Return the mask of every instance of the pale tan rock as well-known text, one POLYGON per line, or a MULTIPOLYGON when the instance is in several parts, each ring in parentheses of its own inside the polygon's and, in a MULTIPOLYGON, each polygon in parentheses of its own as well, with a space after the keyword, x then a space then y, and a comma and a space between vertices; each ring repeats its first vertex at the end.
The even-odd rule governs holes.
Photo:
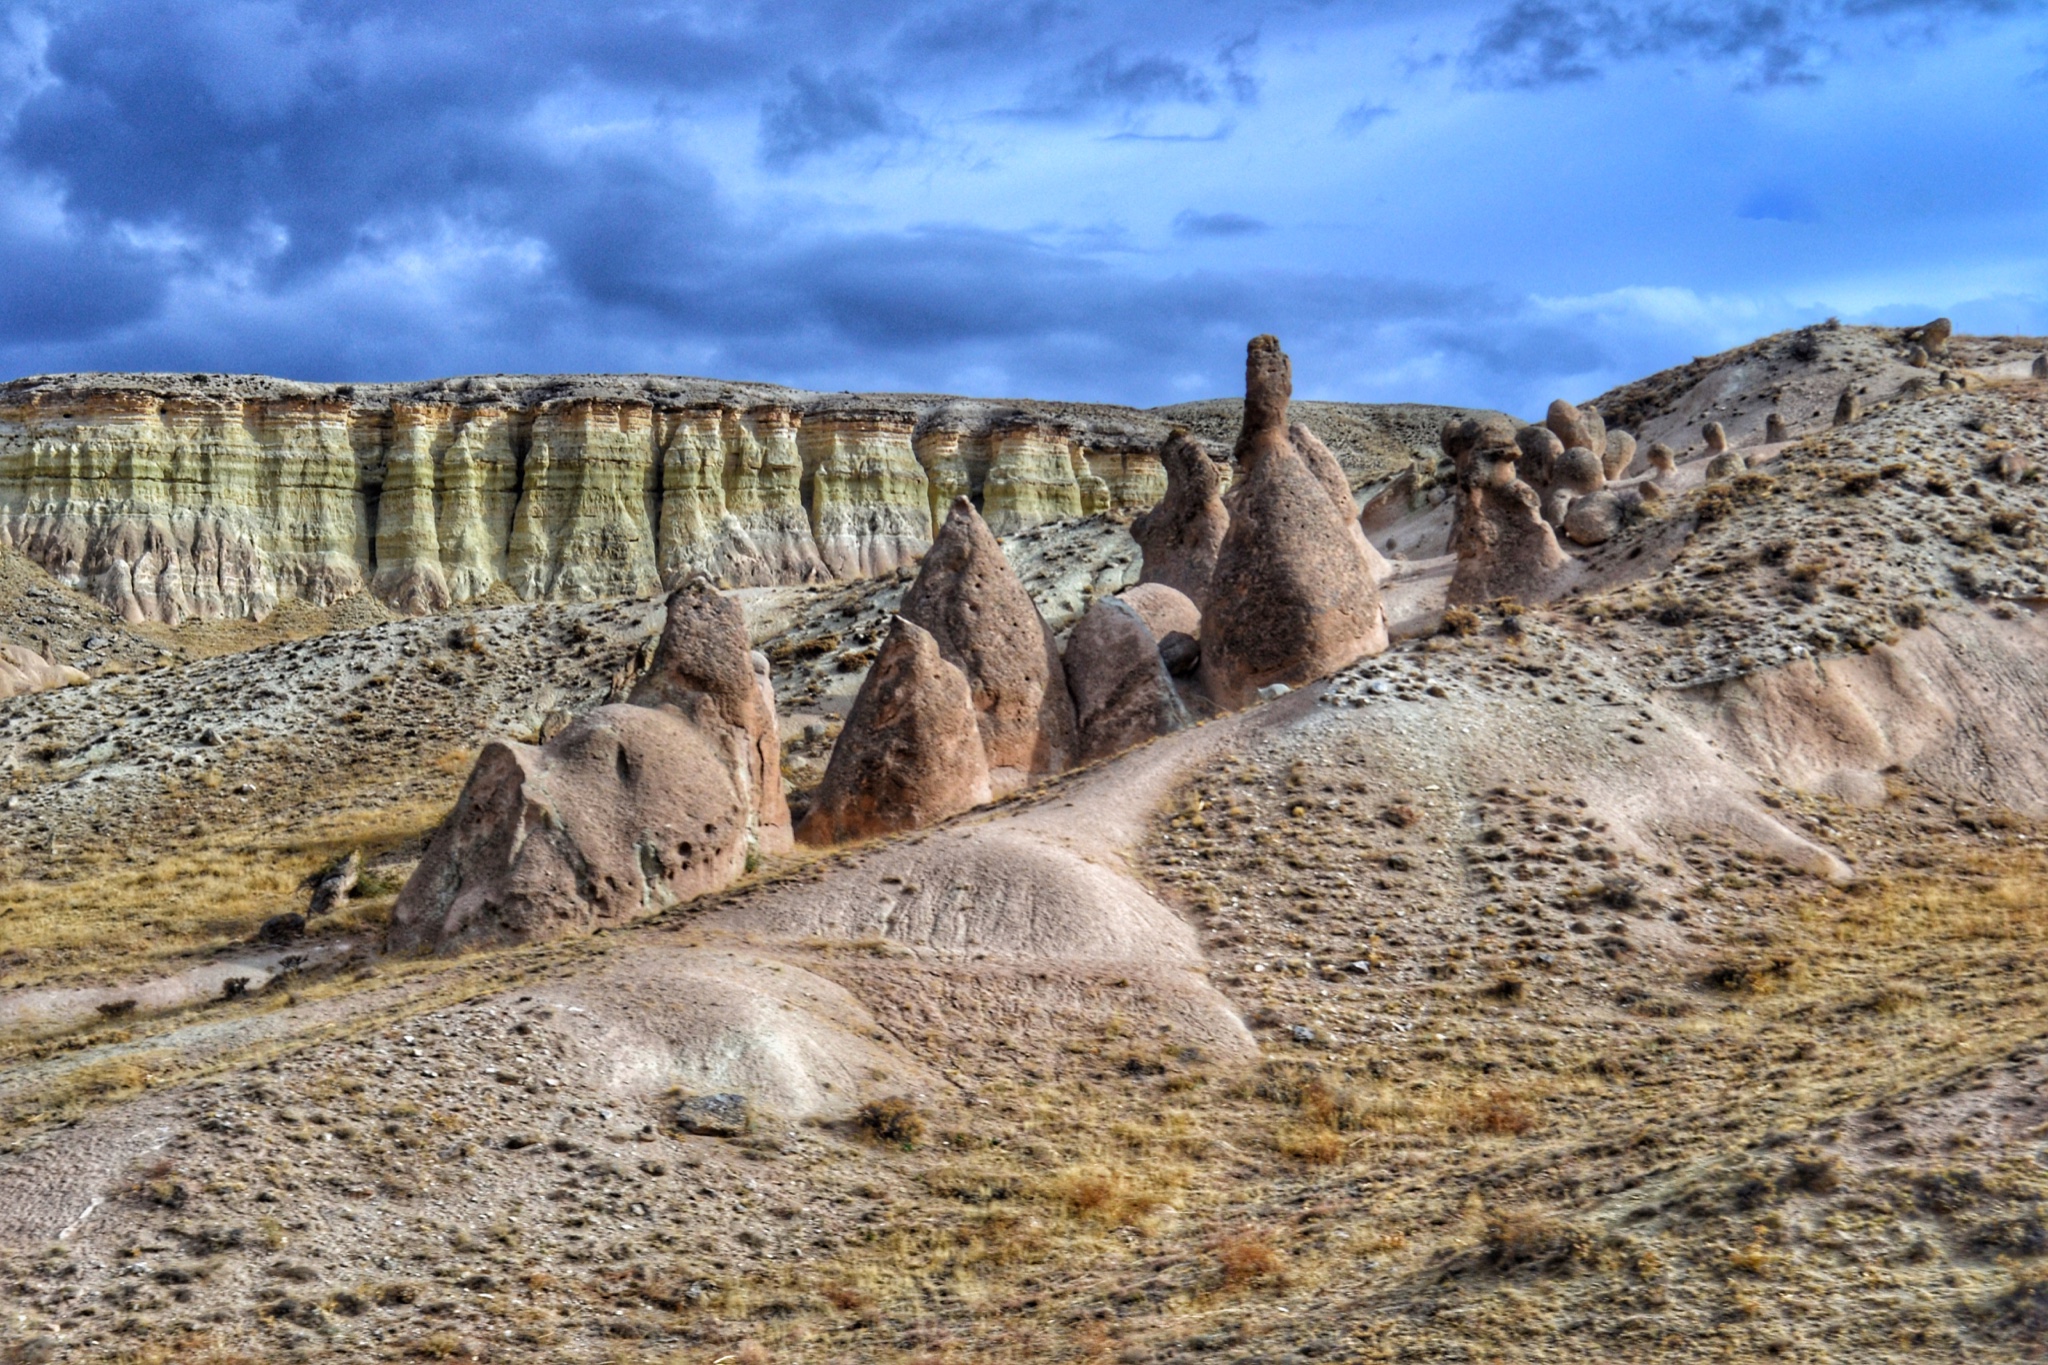
POLYGON ((1564 449, 1583 448, 1604 456, 1606 446, 1606 432, 1604 420, 1598 410, 1590 405, 1576 406, 1563 399, 1557 399, 1551 404, 1544 423, 1558 438, 1564 449))
POLYGON ((1768 444, 1784 443, 1790 439, 1789 431, 1781 415, 1775 411, 1767 414, 1764 441, 1768 444))
POLYGON ((930 825, 990 800, 990 775, 967 675, 943 657, 932 634, 899 615, 861 686, 798 835, 806 844, 823 845, 930 825))
POLYGON ((1838 426, 1850 424, 1860 419, 1863 414, 1861 401, 1853 386, 1845 386, 1839 396, 1834 415, 1834 425, 1838 426))
POLYGON ((1080 762, 1096 761, 1187 725, 1190 719, 1160 653, 1159 639, 1133 605, 1117 597, 1098 600, 1071 632, 1063 660, 1077 718, 1080 762))
POLYGON ((1158 504, 1132 521, 1131 532, 1143 552, 1140 583, 1162 583, 1186 595, 1198 608, 1205 601, 1218 552, 1228 526, 1228 515, 1221 498, 1223 481, 1219 467, 1199 441, 1177 427, 1158 452, 1168 485, 1158 504))
MULTIPOLYGON (((1446 599, 1453 604, 1486 602, 1505 597, 1541 602, 1553 593, 1570 562, 1544 517, 1537 492, 1516 475, 1516 462, 1523 448, 1512 425, 1503 418, 1455 418, 1443 426, 1442 447, 1458 468, 1459 488, 1453 503, 1451 550, 1458 557, 1446 599)), ((1570 491, 1561 486, 1554 493, 1570 500, 1570 491)))
POLYGON ((83 684, 89 681, 87 675, 75 667, 54 663, 27 646, 0 640, 0 699, 59 687, 83 684))
POLYGON ((920 425, 913 437, 914 453, 926 475, 931 524, 940 525, 955 496, 979 497, 989 464, 987 432, 971 427, 966 418, 945 410, 920 425))
POLYGON ((1674 474, 1676 469, 1676 452, 1669 446, 1661 442, 1655 442, 1649 447, 1648 462, 1651 470, 1659 475, 1668 477, 1674 474))
POLYGON ((1250 704, 1260 688, 1279 682, 1295 687, 1387 647, 1387 625, 1375 578, 1353 540, 1358 531, 1347 493, 1341 510, 1287 428, 1292 369, 1276 338, 1261 335, 1248 345, 1244 423, 1234 456, 1239 470, 1224 504, 1230 518, 1201 609, 1203 629, 1200 672, 1203 689, 1220 707, 1235 708, 1250 704))
POLYGON ((1375 583, 1382 583, 1392 576, 1392 569, 1366 536, 1360 512, 1352 499, 1348 480, 1335 457, 1315 434, 1300 424, 1289 424, 1288 438, 1330 498, 1333 505, 1349 526, 1349 538, 1375 583))
POLYGON ((1076 447, 1084 458, 1089 474, 1083 489, 1083 514, 1106 510, 1146 510, 1157 504, 1166 493, 1167 475, 1157 449, 1149 444, 1109 447, 1090 444, 1076 447), (1100 485, 1103 502, 1098 507, 1093 500, 1093 485, 1100 485))
POLYGON ((1566 450, 1558 458, 1553 470, 1552 486, 1567 490, 1575 497, 1582 497, 1600 491, 1606 484, 1605 468, 1601 458, 1588 448, 1574 447, 1566 450))
POLYGON ((911 442, 915 421, 898 411, 835 403, 807 411, 799 436, 805 480, 810 488, 812 532, 823 564, 838 577, 862 577, 888 573, 915 561, 932 542, 932 523, 927 480, 911 442))
POLYGON ((1075 745, 1075 719, 1056 642, 988 526, 967 498, 956 498, 898 612, 933 635, 943 656, 968 678, 987 757, 990 780, 997 795, 1006 794, 1039 775, 1061 771, 1071 764, 1075 745))
POLYGON ((1562 528, 1567 538, 1576 544, 1590 547, 1606 543, 1621 529, 1625 515, 1623 504, 1614 491, 1604 489, 1573 500, 1562 522, 1562 528))
POLYGON ((507 552, 507 582, 520 597, 588 600, 604 596, 649 596, 660 587, 648 504, 656 486, 653 410, 645 404, 575 398, 545 402, 535 413, 524 467, 523 494, 513 519, 507 552))
POLYGON ((1054 422, 1017 413, 996 420, 989 435, 990 464, 983 487, 982 513, 991 531, 999 536, 1012 534, 1043 522, 1082 514, 1082 493, 1075 476, 1075 449, 1071 433, 1054 422))
POLYGON ((1727 480, 1747 471, 1749 467, 1747 458, 1741 452, 1723 449, 1708 462, 1705 473, 1706 478, 1710 483, 1727 480))
POLYGON ((1939 317, 1919 329, 1916 339, 1930 357, 1939 358, 1946 356, 1953 329, 1949 318, 1939 317))
POLYGON ((1705 446, 1709 453, 1719 453, 1729 449, 1726 433, 1721 423, 1713 420, 1703 425, 1702 435, 1705 446))
POLYGON ((798 439, 800 415, 790 407, 766 403, 743 410, 713 405, 693 407, 668 416, 662 462, 662 495, 659 509, 657 566, 662 582, 674 586, 696 572, 732 586, 760 586, 821 581, 829 576, 817 548, 803 502, 804 465, 798 439))

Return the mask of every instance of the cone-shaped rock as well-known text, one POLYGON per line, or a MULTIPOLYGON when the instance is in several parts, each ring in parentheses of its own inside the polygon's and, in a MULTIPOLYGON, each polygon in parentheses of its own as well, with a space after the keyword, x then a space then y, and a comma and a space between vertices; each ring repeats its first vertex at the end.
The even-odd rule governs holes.
POLYGON ((1134 520, 1130 530, 1142 549, 1141 583, 1162 583, 1184 594, 1199 607, 1204 600, 1229 519, 1220 496, 1223 475, 1201 444, 1184 430, 1176 428, 1158 452, 1167 474, 1167 492, 1157 505, 1134 520))
POLYGON ((1329 495, 1333 504, 1350 526, 1352 542, 1364 561, 1376 585, 1392 576, 1391 567, 1366 536, 1359 511, 1352 498, 1349 482, 1334 454, 1313 432, 1298 424, 1290 424, 1288 431, 1289 440, 1329 495))
POLYGON ((966 674, 976 710, 993 788, 998 796, 1018 788, 1034 776, 1061 771, 1071 764, 1075 746, 1075 717, 1056 642, 992 533, 967 497, 959 496, 925 557, 919 575, 901 603, 899 614, 933 634, 942 655, 966 674))
POLYGON ((1094 761, 1185 726, 1190 720, 1160 653, 1158 640, 1137 609, 1115 597, 1098 600, 1075 627, 1068 640, 1065 664, 1078 718, 1081 761, 1094 761))
MULTIPOLYGON (((1451 603, 1485 602, 1508 596, 1542 601, 1570 560, 1559 545, 1551 525, 1542 517, 1537 492, 1517 477, 1516 459, 1523 452, 1512 426, 1500 418, 1460 418, 1446 423, 1441 438, 1443 449, 1455 461, 1459 486, 1453 505, 1451 548, 1458 558, 1447 596, 1451 603)), ((1568 495, 1562 486, 1554 492, 1568 495)))
POLYGON ((495 741, 484 748, 454 811, 436 834, 394 907, 388 938, 392 952, 451 951, 552 937, 638 917, 724 885, 744 868, 751 803, 726 725, 706 729, 671 708, 615 704, 584 714, 543 747, 495 741))
POLYGON ((806 844, 821 845, 928 825, 991 799, 989 773, 969 684, 963 672, 943 657, 932 634, 899 615, 862 684, 798 835, 806 844))
POLYGON ((1278 681, 1297 686, 1387 646, 1386 620, 1375 580, 1354 540, 1355 518, 1335 505, 1331 494, 1289 434, 1285 418, 1292 385, 1289 364, 1275 337, 1261 336, 1249 343, 1244 423, 1235 451, 1240 470, 1225 502, 1230 516, 1203 611, 1201 675, 1204 688, 1220 706, 1248 705, 1259 688, 1278 681))
POLYGON ((695 575, 670 596, 663 632, 649 670, 634 687, 629 699, 635 705, 672 707, 706 727, 720 723, 744 735, 747 786, 756 812, 755 829, 759 847, 775 852, 790 845, 790 818, 782 787, 778 725, 766 658, 752 651, 743 611, 737 603, 723 596, 704 575, 695 575))

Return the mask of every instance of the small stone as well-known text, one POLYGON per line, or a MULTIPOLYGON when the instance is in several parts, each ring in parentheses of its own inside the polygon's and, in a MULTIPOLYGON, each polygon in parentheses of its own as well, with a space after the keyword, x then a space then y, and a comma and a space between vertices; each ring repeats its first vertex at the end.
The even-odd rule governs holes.
POLYGON ((1318 1036, 1313 1029, 1300 1025, 1292 1025, 1289 1030, 1291 1038, 1297 1043, 1310 1046, 1318 1041, 1318 1036))
POLYGON ((258 942, 277 944, 291 942, 303 936, 306 928, 306 916, 296 913, 286 913, 268 917, 260 927, 256 936, 258 942))
POLYGON ((1275 700, 1286 695, 1292 690, 1286 683, 1273 683, 1257 689, 1256 696, 1262 702, 1275 700))
POLYGON ((728 1138, 743 1136, 748 1132, 751 1124, 750 1104, 744 1095, 733 1093, 689 1097, 678 1104, 674 1115, 677 1125, 686 1132, 697 1135, 728 1138))

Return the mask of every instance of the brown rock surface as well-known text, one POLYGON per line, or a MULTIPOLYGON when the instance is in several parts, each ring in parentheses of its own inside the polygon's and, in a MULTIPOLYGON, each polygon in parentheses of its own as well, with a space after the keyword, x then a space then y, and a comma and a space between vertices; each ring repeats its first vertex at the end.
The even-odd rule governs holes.
POLYGON ((86 674, 76 668, 51 662, 35 651, 23 645, 0 641, 0 699, 52 688, 85 683, 88 679, 86 674))
POLYGON ((1292 381, 1288 360, 1274 337, 1261 335, 1248 345, 1246 416, 1235 454, 1239 470, 1225 505, 1230 517, 1203 612, 1202 683, 1219 706, 1245 706, 1260 687, 1279 682, 1297 686, 1387 646, 1386 620, 1374 577, 1353 539, 1358 527, 1347 497, 1342 511, 1289 432, 1286 419, 1292 381))
POLYGON ((1162 640, 1176 631, 1199 639, 1201 628, 1201 615, 1195 604, 1187 595, 1162 583, 1140 583, 1124 590, 1117 596, 1139 614, 1156 639, 1162 640))
POLYGON ((1459 490, 1454 501, 1451 547, 1458 560, 1447 594, 1452 604, 1489 601, 1510 596, 1529 601, 1547 597, 1569 560, 1542 514, 1538 493, 1516 475, 1516 460, 1522 448, 1510 423, 1502 419, 1460 419, 1446 424, 1441 444, 1459 471, 1459 490))
POLYGON ((1333 505, 1350 526, 1350 540, 1377 584, 1391 576, 1391 568, 1366 536, 1360 511, 1354 503, 1344 472, 1333 454, 1312 431, 1298 423, 1290 423, 1287 437, 1331 499, 1333 505))
POLYGON ((1219 550, 1229 523, 1221 497, 1223 473, 1200 442, 1181 429, 1176 429, 1159 450, 1167 474, 1167 490, 1157 505, 1134 520, 1130 530, 1144 554, 1140 582, 1164 584, 1184 594, 1199 606, 1205 600, 1219 550))
POLYGON ((1069 638, 1064 661, 1076 710, 1082 762, 1096 761, 1187 725, 1189 718, 1161 656, 1158 638, 1135 608, 1119 598, 1104 598, 1092 606, 1069 638))
POLYGON ((1014 790, 1034 776, 1063 770, 1072 760, 1076 731, 1072 704, 1055 640, 990 530, 965 496, 956 498, 898 612, 932 633, 942 654, 967 676, 978 716, 992 784, 998 795, 1014 790))
POLYGON ((662 634, 649 670, 634 687, 628 699, 635 705, 671 707, 705 728, 723 725, 744 735, 747 789, 758 846, 773 852, 789 847, 790 818, 782 788, 778 726, 767 658, 751 650, 746 619, 738 603, 723 596, 700 574, 671 594, 662 634))
POLYGON ((861 687, 799 834, 806 844, 821 845, 929 825, 989 800, 990 777, 970 683, 961 669, 943 657, 935 637, 913 621, 899 615, 861 687))
POLYGON ((387 944, 393 952, 454 951, 547 938, 639 917, 726 884, 744 868, 750 802, 729 742, 670 708, 612 704, 585 714, 543 747, 495 740, 485 747, 453 812, 436 834, 393 909, 387 944))
POLYGON ((1544 423, 1559 439, 1564 449, 1583 448, 1604 454, 1606 447, 1606 430, 1604 420, 1598 410, 1590 405, 1576 406, 1563 399, 1552 401, 1544 423))

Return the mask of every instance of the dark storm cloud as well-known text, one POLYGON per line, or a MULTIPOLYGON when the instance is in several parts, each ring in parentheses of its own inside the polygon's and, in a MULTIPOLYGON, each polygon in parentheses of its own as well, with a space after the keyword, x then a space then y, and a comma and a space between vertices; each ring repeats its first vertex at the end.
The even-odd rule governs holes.
POLYGON ((1189 209, 1177 214, 1172 222, 1175 234, 1186 237, 1237 237, 1267 232, 1271 225, 1260 219, 1242 214, 1227 212, 1205 214, 1189 209))
POLYGON ((848 71, 822 73, 800 66, 789 73, 790 92, 764 105, 761 120, 761 157, 765 165, 785 169, 809 156, 867 142, 899 140, 916 134, 917 122, 883 93, 880 83, 870 75, 848 71))
POLYGON ((1034 82, 1022 103, 1007 112, 1026 118, 1071 119, 1105 110, 1131 111, 1153 104, 1175 102, 1206 105, 1217 100, 1217 90, 1206 73, 1185 59, 1159 54, 1132 54, 1106 49, 1087 56, 1070 67, 1034 82))

